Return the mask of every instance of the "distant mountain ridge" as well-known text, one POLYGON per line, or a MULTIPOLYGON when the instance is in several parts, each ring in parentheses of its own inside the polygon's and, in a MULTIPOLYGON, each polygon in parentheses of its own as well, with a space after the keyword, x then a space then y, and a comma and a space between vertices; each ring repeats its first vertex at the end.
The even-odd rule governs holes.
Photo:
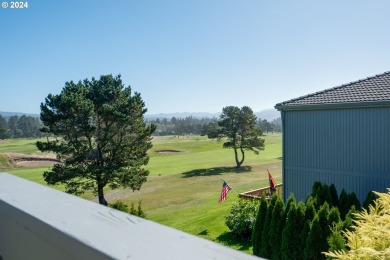
MULTIPOLYGON (((147 114, 146 113, 145 118, 151 120, 159 118, 161 119, 165 118, 170 119, 173 117, 180 118, 184 118, 192 116, 192 117, 197 118, 214 118, 218 119, 221 113, 199 112, 178 112, 176 113, 167 113, 151 114, 147 114)), ((257 118, 266 119, 267 121, 271 121, 279 117, 280 117, 280 112, 275 109, 266 109, 258 112, 254 112, 257 117, 257 118)), ((0 111, 0 115, 4 117, 8 117, 16 115, 19 116, 25 115, 27 116, 38 117, 39 119, 40 115, 38 114, 27 113, 17 112, 6 112, 0 111)))

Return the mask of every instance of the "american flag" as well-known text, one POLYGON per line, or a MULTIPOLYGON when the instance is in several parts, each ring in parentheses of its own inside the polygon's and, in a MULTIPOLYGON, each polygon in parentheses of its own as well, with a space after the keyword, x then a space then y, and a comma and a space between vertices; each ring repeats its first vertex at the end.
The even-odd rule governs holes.
POLYGON ((221 194, 218 202, 220 203, 225 200, 226 200, 227 194, 231 188, 224 180, 223 184, 221 194))

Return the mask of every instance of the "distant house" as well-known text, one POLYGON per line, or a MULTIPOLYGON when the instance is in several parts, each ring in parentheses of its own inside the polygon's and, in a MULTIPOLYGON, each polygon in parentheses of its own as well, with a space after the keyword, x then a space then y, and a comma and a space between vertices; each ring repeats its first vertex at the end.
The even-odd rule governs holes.
POLYGON ((334 183, 339 194, 343 188, 348 192, 355 192, 362 203, 365 199, 367 194, 370 190, 384 192, 390 185, 390 71, 379 75, 280 103, 274 105, 281 113, 283 128, 283 196, 285 200, 293 192, 297 200, 305 200, 310 193, 314 181, 320 181, 329 185, 334 183))

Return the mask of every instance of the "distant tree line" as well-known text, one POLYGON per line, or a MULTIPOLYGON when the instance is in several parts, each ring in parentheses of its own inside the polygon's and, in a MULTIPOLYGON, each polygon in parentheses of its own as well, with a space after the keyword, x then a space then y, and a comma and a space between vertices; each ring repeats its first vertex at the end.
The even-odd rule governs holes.
POLYGON ((38 130, 43 126, 39 118, 25 115, 21 116, 20 117, 16 115, 6 118, 0 115, 0 139, 15 138, 36 138, 41 137, 41 132, 38 130))
MULTIPOLYGON (((215 127, 217 124, 218 118, 196 118, 189 116, 190 117, 180 118, 173 117, 170 119, 164 118, 150 119, 146 121, 150 124, 153 124, 157 126, 157 128, 154 134, 155 135, 163 136, 170 135, 184 136, 185 135, 207 135, 209 129, 215 127)), ((270 122, 265 119, 258 119, 257 122, 258 127, 262 130, 263 133, 268 133, 281 132, 281 119, 277 118, 270 122)))

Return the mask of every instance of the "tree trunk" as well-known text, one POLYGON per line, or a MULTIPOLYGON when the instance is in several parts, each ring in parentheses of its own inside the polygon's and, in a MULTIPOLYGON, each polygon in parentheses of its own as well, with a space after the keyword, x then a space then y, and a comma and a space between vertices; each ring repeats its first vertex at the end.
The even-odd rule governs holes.
POLYGON ((238 155, 237 148, 234 148, 235 158, 236 164, 237 166, 235 167, 239 168, 242 164, 244 160, 244 153, 242 149, 241 150, 242 159, 240 160, 238 159, 238 155))
POLYGON ((108 204, 104 197, 103 187, 104 187, 103 185, 99 184, 98 185, 98 194, 99 204, 107 206, 108 204))
POLYGON ((242 157, 241 162, 240 160, 240 165, 242 165, 244 161, 245 157, 244 151, 241 147, 240 149, 242 157))

